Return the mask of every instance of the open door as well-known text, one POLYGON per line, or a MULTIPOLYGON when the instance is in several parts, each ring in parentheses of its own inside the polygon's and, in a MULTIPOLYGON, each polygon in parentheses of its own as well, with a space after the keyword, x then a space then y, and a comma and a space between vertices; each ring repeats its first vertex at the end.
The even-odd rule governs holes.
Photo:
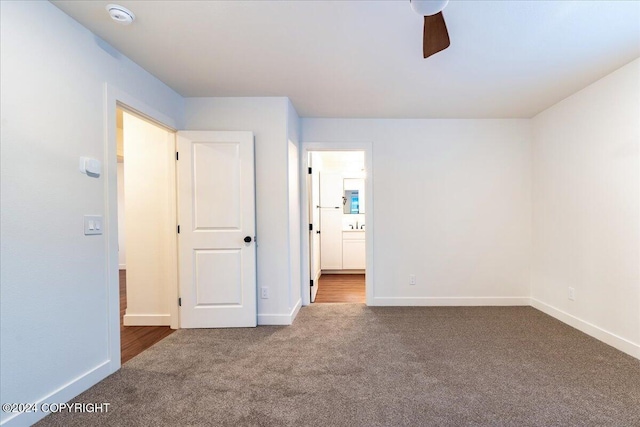
POLYGON ((313 168, 313 154, 309 152, 309 171, 307 185, 307 189, 309 208, 309 224, 311 224, 309 235, 309 268, 310 276, 313 286, 310 287, 310 302, 314 303, 319 288, 320 266, 320 202, 319 193, 320 191, 318 171, 313 168))
POLYGON ((181 303, 180 312, 181 328, 255 327, 257 323, 256 294, 255 200, 254 163, 254 142, 252 132, 179 131, 177 135, 179 160, 178 165, 179 270, 181 303))

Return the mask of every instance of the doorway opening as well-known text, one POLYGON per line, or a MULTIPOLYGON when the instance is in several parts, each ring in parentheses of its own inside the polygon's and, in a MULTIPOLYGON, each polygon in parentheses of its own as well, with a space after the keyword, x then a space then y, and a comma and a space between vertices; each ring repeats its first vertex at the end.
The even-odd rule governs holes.
POLYGON ((365 151, 359 150, 348 151, 310 150, 305 153, 307 166, 306 201, 308 213, 309 227, 308 241, 309 303, 366 303, 367 239, 367 224, 366 155, 365 151))
POLYGON ((121 363, 124 363, 172 333, 177 324, 172 315, 172 303, 177 290, 177 246, 175 234, 176 215, 175 178, 175 133, 149 121, 119 106, 116 113, 117 199, 118 225, 118 262, 119 274, 121 363))

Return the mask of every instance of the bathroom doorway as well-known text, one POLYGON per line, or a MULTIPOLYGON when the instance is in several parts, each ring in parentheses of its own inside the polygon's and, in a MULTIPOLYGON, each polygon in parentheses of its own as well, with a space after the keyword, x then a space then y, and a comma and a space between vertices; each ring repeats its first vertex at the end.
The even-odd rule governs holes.
POLYGON ((315 149, 308 147, 303 153, 303 160, 306 170, 306 181, 303 185, 303 218, 308 218, 308 231, 303 236, 303 264, 309 277, 308 288, 303 285, 303 304, 320 303, 367 303, 367 277, 371 263, 367 256, 371 245, 367 244, 367 239, 372 237, 371 229, 366 223, 373 217, 367 208, 370 200, 369 193, 371 187, 370 178, 367 168, 367 151, 362 149, 315 149))

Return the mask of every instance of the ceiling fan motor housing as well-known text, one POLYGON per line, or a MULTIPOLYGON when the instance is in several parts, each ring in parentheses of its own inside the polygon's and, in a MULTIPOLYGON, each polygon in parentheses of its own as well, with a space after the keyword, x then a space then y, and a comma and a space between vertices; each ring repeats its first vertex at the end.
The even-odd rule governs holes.
POLYGON ((418 14, 424 16, 431 16, 436 14, 442 11, 448 4, 449 0, 410 0, 411 6, 414 11, 418 14))

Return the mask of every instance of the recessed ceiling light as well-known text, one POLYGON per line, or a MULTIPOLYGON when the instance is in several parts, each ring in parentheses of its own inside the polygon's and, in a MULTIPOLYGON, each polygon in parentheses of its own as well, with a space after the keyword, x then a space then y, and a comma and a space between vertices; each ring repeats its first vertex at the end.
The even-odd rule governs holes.
POLYGON ((131 24, 135 19, 135 15, 131 11, 124 7, 116 4, 107 4, 106 9, 113 20, 120 24, 127 25, 131 24))

